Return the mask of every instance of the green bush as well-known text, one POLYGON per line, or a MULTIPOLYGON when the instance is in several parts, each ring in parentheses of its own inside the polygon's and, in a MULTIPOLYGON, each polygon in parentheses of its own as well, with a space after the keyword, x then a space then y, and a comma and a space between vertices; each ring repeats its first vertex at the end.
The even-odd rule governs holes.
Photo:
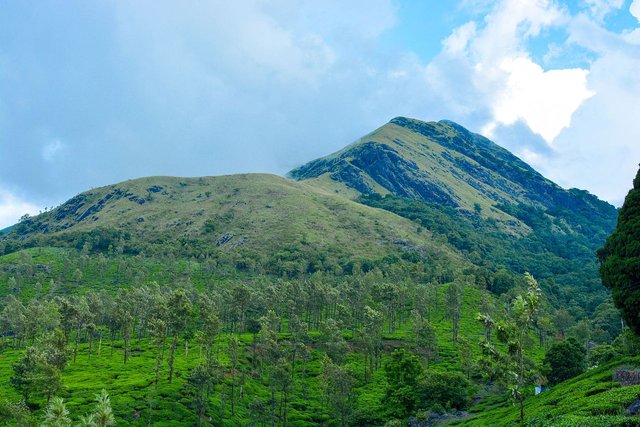
POLYGON ((599 345, 590 350, 588 357, 588 362, 589 366, 598 366, 606 363, 621 355, 613 346, 609 345, 599 345))
POLYGON ((548 379, 551 384, 557 384, 561 382, 574 377, 585 371, 585 364, 586 351, 575 339, 571 338, 566 340, 554 343, 545 356, 544 362, 549 368, 548 379))
POLYGON ((471 391, 471 385, 468 379, 462 374, 458 372, 442 372, 435 371, 426 373, 420 378, 418 387, 419 391, 419 398, 426 408, 441 408, 461 410, 467 407, 470 401, 471 391))

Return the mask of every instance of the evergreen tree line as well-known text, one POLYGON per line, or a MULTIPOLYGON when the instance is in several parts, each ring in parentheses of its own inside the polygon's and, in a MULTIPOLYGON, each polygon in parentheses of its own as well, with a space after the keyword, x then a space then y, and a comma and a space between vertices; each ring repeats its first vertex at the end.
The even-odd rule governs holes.
POLYGON ((5 298, 0 315, 1 346, 6 350, 20 349, 22 355, 14 365, 10 382, 32 409, 50 403, 63 390, 63 372, 69 365, 77 363, 80 351, 88 358, 120 358, 123 365, 130 363, 135 349, 145 344, 155 356, 148 373, 153 379, 144 416, 152 421, 160 399, 159 388, 176 380, 176 357, 196 359, 195 367, 179 374, 184 380, 184 393, 189 396, 198 425, 206 424, 211 416, 218 422, 236 417, 239 410, 250 413, 254 424, 286 425, 292 397, 305 400, 319 398, 326 413, 337 424, 373 425, 388 417, 406 418, 419 412, 463 409, 468 405, 472 382, 482 384, 481 374, 502 384, 522 406, 527 387, 541 378, 541 372, 525 354, 536 344, 545 349, 555 338, 576 337, 581 348, 592 346, 593 330, 580 323, 571 326, 561 311, 553 316, 544 302, 536 281, 527 274, 523 280, 528 288, 517 288, 498 299, 478 287, 476 277, 462 274, 449 283, 386 282, 383 277, 370 274, 331 284, 321 280, 236 282, 199 291, 191 286, 170 287, 153 284, 117 290, 114 294, 104 291, 68 296, 43 294, 24 302, 12 295, 5 298), (484 332, 480 347, 476 336, 459 333, 464 309, 479 312, 477 319, 484 332), (355 392, 381 386, 385 394, 372 409, 358 405, 355 392), (452 374, 436 369, 443 360, 439 343, 444 339, 450 342, 456 354, 447 356, 447 367, 455 367, 452 374), (247 387, 254 381, 268 392, 248 395, 247 387), (481 296, 477 304, 465 301, 471 289, 481 296), (319 397, 309 385, 313 376, 321 383, 319 397), (441 323, 447 323, 446 337, 442 337, 441 323))

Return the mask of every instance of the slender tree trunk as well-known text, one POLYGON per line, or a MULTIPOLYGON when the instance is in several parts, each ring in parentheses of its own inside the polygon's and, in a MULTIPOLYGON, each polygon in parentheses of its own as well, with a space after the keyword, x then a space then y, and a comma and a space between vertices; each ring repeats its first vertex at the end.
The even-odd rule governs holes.
POLYGON ((292 374, 292 379, 296 378, 295 377, 295 370, 296 352, 296 348, 294 343, 294 348, 292 352, 292 370, 291 368, 292 374))
POLYGON ((286 427, 287 423, 287 392, 285 391, 283 391, 283 427, 286 427))
POLYGON ((177 334, 174 334, 171 346, 170 351, 168 362, 169 366, 169 373, 168 382, 171 384, 174 371, 175 349, 176 351, 177 343, 177 334))
POLYGON ((78 326, 76 330, 74 342, 73 358, 73 362, 75 365, 77 356, 79 340, 80 330, 80 325, 78 322, 78 326))
POLYGON ((231 382, 231 415, 235 417, 235 373, 232 373, 231 382))
POLYGON ((521 395, 519 399, 520 413, 520 424, 522 425, 524 422, 524 395, 521 395))
POLYGON ((272 385, 271 390, 271 407, 272 405, 271 412, 271 427, 275 427, 276 408, 275 389, 272 385))

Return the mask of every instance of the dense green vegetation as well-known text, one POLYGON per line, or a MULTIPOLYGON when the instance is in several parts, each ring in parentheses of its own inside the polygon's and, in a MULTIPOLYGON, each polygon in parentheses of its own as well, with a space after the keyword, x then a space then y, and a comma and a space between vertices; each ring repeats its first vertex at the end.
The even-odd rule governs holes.
MULTIPOLYGON (((630 369, 637 370, 640 366, 640 357, 620 359, 590 370, 581 375, 557 385, 539 395, 525 400, 524 409, 526 416, 525 426, 536 427, 579 427, 583 426, 606 427, 639 426, 640 422, 637 416, 631 416, 625 413, 626 408, 638 399, 640 392, 640 385, 625 385, 613 380, 616 369, 630 369)), ((519 411, 517 407, 504 406, 496 408, 478 406, 472 410, 478 414, 464 422, 454 423, 458 425, 482 427, 486 426, 512 426, 518 424, 519 411)))
MULTIPOLYGON (((468 408, 476 398, 487 394, 480 357, 482 337, 498 336, 500 320, 508 322, 514 313, 509 299, 525 290, 526 281, 519 277, 500 301, 468 271, 425 283, 378 268, 345 276, 316 273, 302 280, 285 280, 236 272, 234 276, 216 277, 215 269, 207 270, 207 260, 190 259, 164 263, 142 255, 95 254, 88 249, 32 248, 0 257, 0 292, 3 296, 1 314, 0 387, 11 402, 24 398, 24 388, 16 387, 20 366, 31 351, 36 362, 33 372, 49 372, 46 378, 59 378, 59 382, 31 383, 29 406, 37 418, 45 410, 47 395, 60 394, 72 414, 85 414, 94 394, 105 387, 112 397, 113 410, 119 425, 143 425, 151 418, 160 425, 195 424, 200 417, 205 423, 232 425, 262 421, 284 424, 285 413, 289 425, 313 425, 324 420, 340 425, 383 425, 386 420, 411 416, 431 417, 468 408), (476 320, 476 313, 484 313, 492 322, 476 320), (409 375, 417 381, 399 386, 409 375), (397 364, 399 354, 410 362, 397 364), (67 354, 66 362, 59 363, 62 354, 67 354)), ((545 299, 537 324, 528 328, 522 348, 536 366, 541 367, 545 348, 560 331, 552 308, 545 299)), ((562 333, 607 344, 612 338, 587 331, 587 336, 579 322, 562 333)), ((612 331, 620 322, 615 315, 600 318, 612 331)))
MULTIPOLYGON (((93 425, 106 411, 106 392, 116 425, 337 425, 341 426, 428 425, 449 422, 476 425, 590 425, 634 425, 623 414, 638 386, 609 378, 622 357, 639 355, 640 339, 621 325, 620 316, 600 282, 594 253, 615 225, 616 209, 583 191, 561 189, 499 146, 450 122, 426 123, 399 117, 346 149, 291 172, 300 183, 268 174, 194 178, 149 177, 91 190, 35 217, 27 216, 0 236, 0 423, 11 425, 93 425), (534 386, 548 384, 554 388, 534 397, 534 386), (571 384, 588 385, 587 392, 573 390, 571 384)), ((635 378, 636 359, 626 358, 627 377, 635 378)))
POLYGON ((572 223, 585 229, 589 227, 592 238, 560 229, 565 221, 557 218, 553 220, 539 208, 520 206, 502 206, 532 228, 532 232, 521 236, 511 236, 491 218, 484 218, 479 215, 464 215, 455 209, 432 203, 409 199, 388 194, 384 196, 375 193, 359 196, 358 201, 370 206, 388 210, 413 221, 449 243, 481 268, 487 288, 498 295, 514 287, 512 277, 508 273, 522 274, 527 270, 540 280, 551 302, 577 310, 585 310, 590 314, 603 302, 610 298, 601 284, 594 253, 607 232, 607 223, 588 222, 586 218, 579 222, 574 218, 572 223))
MULTIPOLYGON (((348 418, 349 423, 368 425, 392 417, 383 401, 389 388, 388 384, 392 348, 405 348, 426 377, 413 390, 415 400, 435 387, 443 397, 428 404, 447 408, 466 407, 470 390, 466 381, 459 381, 452 391, 437 373, 456 369, 463 378, 478 375, 474 368, 469 372, 467 358, 462 357, 452 339, 454 317, 450 316, 451 309, 458 312, 459 340, 475 341, 482 333, 482 327, 473 317, 475 312, 488 305, 489 293, 474 286, 472 276, 458 278, 468 284, 455 302, 446 296, 452 284, 391 283, 378 270, 334 282, 317 275, 303 281, 236 280, 193 284, 183 276, 183 270, 165 272, 172 286, 122 284, 94 290, 88 284, 101 275, 103 283, 112 283, 126 262, 139 274, 145 275, 144 262, 140 256, 115 255, 107 258, 105 270, 94 269, 93 257, 72 250, 32 249, 0 258, 3 271, 26 272, 9 290, 9 280, 3 281, 2 338, 0 386, 14 400, 26 397, 33 410, 44 409, 48 396, 60 393, 72 413, 80 413, 99 389, 108 388, 119 424, 146 424, 150 416, 169 425, 196 422, 196 402, 205 390, 205 414, 219 423, 249 422, 254 407, 263 407, 263 416, 284 423, 285 411, 289 425, 311 425, 321 420, 348 418), (329 401, 333 386, 323 395, 323 381, 349 384, 344 393, 351 405, 345 408, 329 401), (22 387, 14 387, 27 369, 37 373, 47 370, 56 374, 30 378, 49 378, 44 382, 24 382, 22 387), (433 333, 413 338, 429 321, 433 333), (204 379, 196 377, 198 365, 208 368, 204 379), (429 368, 416 357, 430 357, 429 368), (46 259, 50 260, 47 269, 36 266, 46 259), (31 353, 38 364, 28 364, 31 353)), ((471 354, 480 352, 473 346, 471 354)))
POLYGON ((601 262, 601 272, 604 284, 612 290, 612 296, 616 305, 621 311, 625 320, 636 333, 640 334, 640 170, 633 182, 633 189, 629 192, 621 209, 617 225, 611 236, 607 240, 606 245, 598 252, 601 262))

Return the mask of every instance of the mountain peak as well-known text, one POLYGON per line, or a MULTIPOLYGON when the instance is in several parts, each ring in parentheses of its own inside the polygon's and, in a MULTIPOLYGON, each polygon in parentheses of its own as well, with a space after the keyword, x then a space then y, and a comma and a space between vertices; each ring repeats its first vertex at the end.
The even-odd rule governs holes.
POLYGON ((390 194, 465 210, 471 212, 479 210, 486 216, 501 218, 509 222, 510 215, 504 206, 522 204, 545 209, 578 209, 596 212, 602 209, 614 208, 590 195, 565 190, 544 177, 523 161, 487 138, 472 132, 455 122, 448 120, 426 122, 406 117, 395 117, 388 123, 334 154, 310 162, 290 172, 289 176, 297 180, 311 180, 319 185, 339 185, 361 194, 390 194))

